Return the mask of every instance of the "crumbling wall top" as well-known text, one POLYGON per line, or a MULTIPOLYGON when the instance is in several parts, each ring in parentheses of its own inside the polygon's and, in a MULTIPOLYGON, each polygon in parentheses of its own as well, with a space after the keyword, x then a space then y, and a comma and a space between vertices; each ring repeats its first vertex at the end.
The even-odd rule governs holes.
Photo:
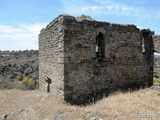
POLYGON ((143 29, 142 28, 141 33, 152 33, 152 35, 154 35, 154 31, 152 31, 149 29, 143 29))
POLYGON ((49 23, 46 27, 47 28, 41 28, 43 29, 39 32, 42 33, 47 29, 51 28, 54 24, 59 23, 63 23, 63 20, 66 20, 64 19, 69 20, 75 20, 76 22, 76 18, 73 16, 66 14, 60 14, 59 16, 49 23))
POLYGON ((126 28, 134 31, 138 31, 139 33, 140 29, 138 28, 137 27, 137 26, 130 24, 123 24, 111 23, 103 21, 99 21, 93 20, 82 19, 80 20, 73 16, 66 14, 62 14, 60 15, 47 25, 46 28, 43 28, 40 33, 42 33, 47 29, 49 29, 56 24, 63 24, 63 25, 65 24, 72 23, 72 21, 79 23, 86 24, 90 23, 99 24, 99 23, 107 25, 105 24, 107 24, 111 27, 115 27, 116 28, 121 27, 121 29, 126 28))

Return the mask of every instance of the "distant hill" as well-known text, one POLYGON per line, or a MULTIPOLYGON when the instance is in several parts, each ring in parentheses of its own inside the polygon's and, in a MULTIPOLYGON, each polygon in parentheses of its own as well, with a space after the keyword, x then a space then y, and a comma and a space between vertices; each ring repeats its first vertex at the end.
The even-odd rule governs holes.
POLYGON ((27 51, 0 51, 0 89, 14 89, 14 88, 26 90, 24 89, 33 89, 38 87, 38 50, 29 50, 31 51, 25 50, 27 51), (28 77, 28 81, 27 82, 25 81, 28 77))

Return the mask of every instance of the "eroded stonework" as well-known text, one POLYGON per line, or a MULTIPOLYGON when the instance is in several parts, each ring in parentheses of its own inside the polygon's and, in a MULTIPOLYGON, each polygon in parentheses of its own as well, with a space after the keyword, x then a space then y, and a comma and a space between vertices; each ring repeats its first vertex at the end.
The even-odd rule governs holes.
POLYGON ((77 21, 75 17, 67 15, 60 15, 45 27, 47 28, 41 30, 39 37, 39 78, 40 82, 39 89, 47 91, 47 84, 45 80, 47 76, 51 79, 50 90, 51 93, 55 93, 57 94, 67 101, 74 104, 83 104, 88 102, 93 101, 97 98, 107 94, 108 92, 120 89, 129 88, 136 88, 142 86, 151 86, 153 83, 153 53, 154 49, 152 37, 153 32, 147 29, 139 30, 136 26, 132 25, 112 24, 107 22, 95 21, 86 21, 88 20, 77 21))
MULTIPOLYGON (((154 77, 159 78, 160 78, 160 58, 158 57, 157 56, 154 60, 154 77)), ((160 36, 158 35, 154 35, 153 38, 154 44, 154 48, 156 53, 160 53, 160 36)))

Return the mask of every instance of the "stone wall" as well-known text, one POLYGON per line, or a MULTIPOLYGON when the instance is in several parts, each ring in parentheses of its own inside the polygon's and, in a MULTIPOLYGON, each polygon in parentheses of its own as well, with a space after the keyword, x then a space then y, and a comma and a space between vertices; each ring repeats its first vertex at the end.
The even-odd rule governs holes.
MULTIPOLYGON (((159 78, 160 78, 160 58, 155 58, 154 61, 154 77, 159 78)), ((154 35, 153 38, 155 51, 158 53, 160 53, 160 35, 154 35)))
POLYGON ((56 18, 58 19, 53 20, 50 24, 46 26, 46 28, 41 30, 39 37, 39 80, 40 84, 39 85, 39 89, 42 90, 47 91, 47 87, 48 83, 46 82, 47 78, 47 77, 51 79, 50 90, 50 92, 58 94, 62 93, 63 86, 64 82, 63 77, 64 79, 64 64, 60 64, 63 60, 63 51, 62 53, 64 47, 63 46, 61 43, 63 40, 63 32, 61 31, 62 23, 61 19, 60 18, 56 18))
POLYGON ((160 78, 160 58, 155 58, 154 61, 154 77, 156 78, 160 78))
POLYGON ((39 67, 40 75, 40 89, 46 90, 45 75, 50 77, 52 81, 51 88, 51 92, 57 93, 64 97, 65 100, 72 103, 81 104, 93 101, 97 98, 101 97, 109 92, 119 89, 130 88, 136 88, 142 86, 152 86, 153 70, 153 49, 152 32, 149 30, 139 30, 136 26, 132 25, 111 24, 111 23, 96 21, 86 21, 88 20, 76 21, 76 17, 65 15, 61 15, 51 22, 46 28, 41 31, 39 38, 39 45, 40 69, 39 67))

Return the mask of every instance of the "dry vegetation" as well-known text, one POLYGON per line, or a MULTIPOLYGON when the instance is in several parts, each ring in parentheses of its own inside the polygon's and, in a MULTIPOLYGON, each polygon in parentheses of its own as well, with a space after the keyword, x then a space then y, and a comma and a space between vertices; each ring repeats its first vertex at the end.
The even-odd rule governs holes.
POLYGON ((113 94, 108 97, 101 100, 94 104, 86 106, 72 106, 64 102, 59 100, 56 95, 46 93, 41 91, 28 91, 12 90, 8 90, 0 91, 0 114, 1 118, 0 119, 6 117, 6 120, 104 120, 121 119, 125 120, 150 119, 160 119, 160 91, 153 89, 149 88, 141 90, 132 92, 123 93, 119 92, 113 94))
POLYGON ((36 89, 38 86, 38 66, 39 68, 38 61, 38 50, 31 50, 29 51, 27 50, 23 51, 0 51, 0 89, 22 89, 20 90, 36 89), (30 80, 30 82, 23 82, 23 78, 24 80, 25 78, 29 78, 30 80), (29 83, 33 83, 31 84, 27 84, 29 83), (33 84, 34 83, 34 86, 33 84))

